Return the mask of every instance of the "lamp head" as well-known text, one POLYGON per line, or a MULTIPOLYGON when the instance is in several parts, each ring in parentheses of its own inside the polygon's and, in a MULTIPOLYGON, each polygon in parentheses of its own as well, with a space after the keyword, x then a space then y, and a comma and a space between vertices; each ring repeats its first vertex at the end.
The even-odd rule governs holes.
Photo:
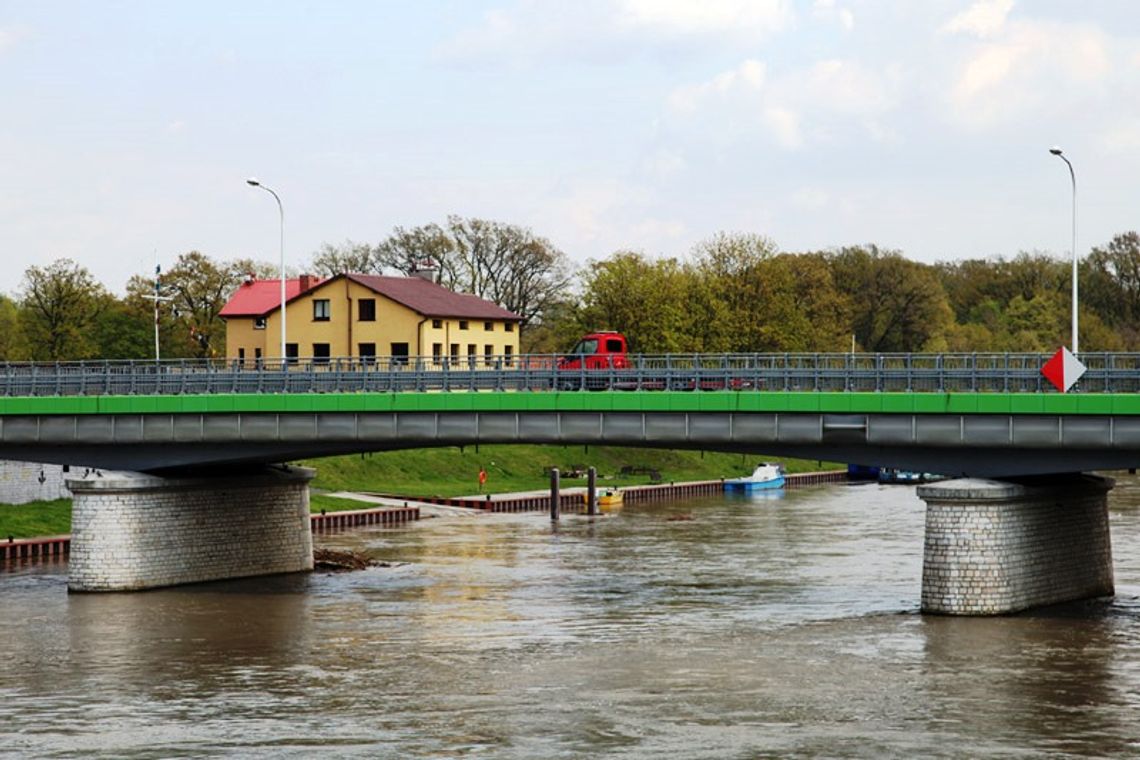
POLYGON ((1049 149, 1050 153, 1057 156, 1062 156, 1062 149, 1058 146, 1054 146, 1049 149))
MULTIPOLYGON (((251 186, 257 187, 261 185, 260 181, 257 178, 251 177, 246 180, 247 184, 251 186)), ((1059 149, 1056 150, 1059 152, 1059 149)))

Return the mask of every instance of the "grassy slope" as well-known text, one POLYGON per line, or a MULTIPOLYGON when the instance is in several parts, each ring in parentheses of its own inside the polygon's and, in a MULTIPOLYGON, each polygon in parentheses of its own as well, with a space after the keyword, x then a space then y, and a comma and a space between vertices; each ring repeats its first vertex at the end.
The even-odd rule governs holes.
POLYGON ((0 538, 7 541, 7 537, 22 538, 41 536, 63 535, 70 532, 71 501, 67 498, 48 501, 42 501, 19 505, 0 505, 0 538))
MULTIPOLYGON (((650 483, 649 474, 620 477, 622 467, 656 469, 664 482, 734 477, 750 473, 759 457, 729 454, 609 447, 511 445, 413 450, 344 456, 301 462, 317 470, 310 507, 315 512, 367 508, 367 504, 324 495, 333 491, 364 491, 413 496, 454 496, 478 493, 477 475, 482 466, 488 475, 485 492, 496 493, 537 490, 549 487, 548 467, 559 467, 564 473, 575 467, 596 466, 600 483, 610 486, 650 483)), ((0 539, 69 534, 71 507, 69 499, 18 505, 0 505, 0 539)), ((838 468, 842 465, 799 460, 783 460, 789 473, 838 468)), ((585 485, 585 479, 564 478, 565 486, 585 485)))
MULTIPOLYGON (((703 480, 744 475, 752 471, 759 457, 728 454, 613 447, 502 445, 458 448, 428 449, 343 456, 304 462, 318 471, 313 487, 318 491, 368 491, 407 495, 457 496, 477 493, 479 489, 477 478, 480 468, 486 469, 488 477, 484 491, 494 493, 537 490, 549 487, 548 467, 558 467, 564 473, 576 467, 596 466, 599 479, 610 486, 650 483, 648 474, 621 477, 622 467, 657 469, 663 481, 703 480)), ((788 472, 813 471, 830 467, 814 461, 786 460, 788 472)), ((565 478, 567 485, 574 485, 574 479, 565 478)))

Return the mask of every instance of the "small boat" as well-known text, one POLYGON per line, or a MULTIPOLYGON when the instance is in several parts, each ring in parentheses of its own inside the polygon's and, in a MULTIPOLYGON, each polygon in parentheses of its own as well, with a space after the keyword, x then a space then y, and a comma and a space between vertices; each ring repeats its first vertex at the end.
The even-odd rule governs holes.
POLYGON ((782 464, 762 462, 758 464, 751 475, 747 477, 728 479, 724 481, 724 487, 726 491, 743 491, 747 492, 755 490, 780 489, 785 485, 785 477, 782 464))
POLYGON ((913 484, 924 483, 943 479, 943 476, 932 473, 909 471, 896 468, 881 468, 878 477, 879 482, 883 484, 913 484))
POLYGON ((598 494, 597 498, 599 507, 608 507, 621 506, 623 502, 623 495, 620 489, 602 489, 598 494))

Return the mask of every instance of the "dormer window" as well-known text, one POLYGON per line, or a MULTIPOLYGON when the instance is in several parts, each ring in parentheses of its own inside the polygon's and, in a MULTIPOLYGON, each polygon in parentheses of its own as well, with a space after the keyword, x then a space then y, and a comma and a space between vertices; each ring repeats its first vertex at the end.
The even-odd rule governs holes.
POLYGON ((253 328, 261 330, 266 329, 267 321, 265 317, 258 317, 254 319, 253 328))

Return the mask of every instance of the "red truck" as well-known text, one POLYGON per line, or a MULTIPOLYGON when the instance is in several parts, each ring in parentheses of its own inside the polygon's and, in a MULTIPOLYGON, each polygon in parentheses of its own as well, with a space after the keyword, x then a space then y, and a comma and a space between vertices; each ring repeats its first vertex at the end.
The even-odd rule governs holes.
POLYGON ((726 388, 736 390, 753 387, 753 381, 740 377, 727 377, 727 367, 716 365, 702 369, 697 365, 676 365, 671 368, 644 362, 638 367, 628 358, 628 344, 624 334, 612 331, 602 331, 584 335, 569 352, 556 360, 552 387, 561 390, 575 390, 583 388, 590 390, 616 389, 623 390, 722 390, 726 388))
POLYGON ((610 387, 610 377, 608 373, 603 376, 587 376, 587 373, 610 370, 622 370, 632 368, 628 356, 628 342, 623 334, 611 331, 602 331, 588 334, 582 337, 568 353, 559 357, 555 363, 556 375, 555 388, 569 390, 581 388, 584 380, 587 389, 601 389, 610 387))

